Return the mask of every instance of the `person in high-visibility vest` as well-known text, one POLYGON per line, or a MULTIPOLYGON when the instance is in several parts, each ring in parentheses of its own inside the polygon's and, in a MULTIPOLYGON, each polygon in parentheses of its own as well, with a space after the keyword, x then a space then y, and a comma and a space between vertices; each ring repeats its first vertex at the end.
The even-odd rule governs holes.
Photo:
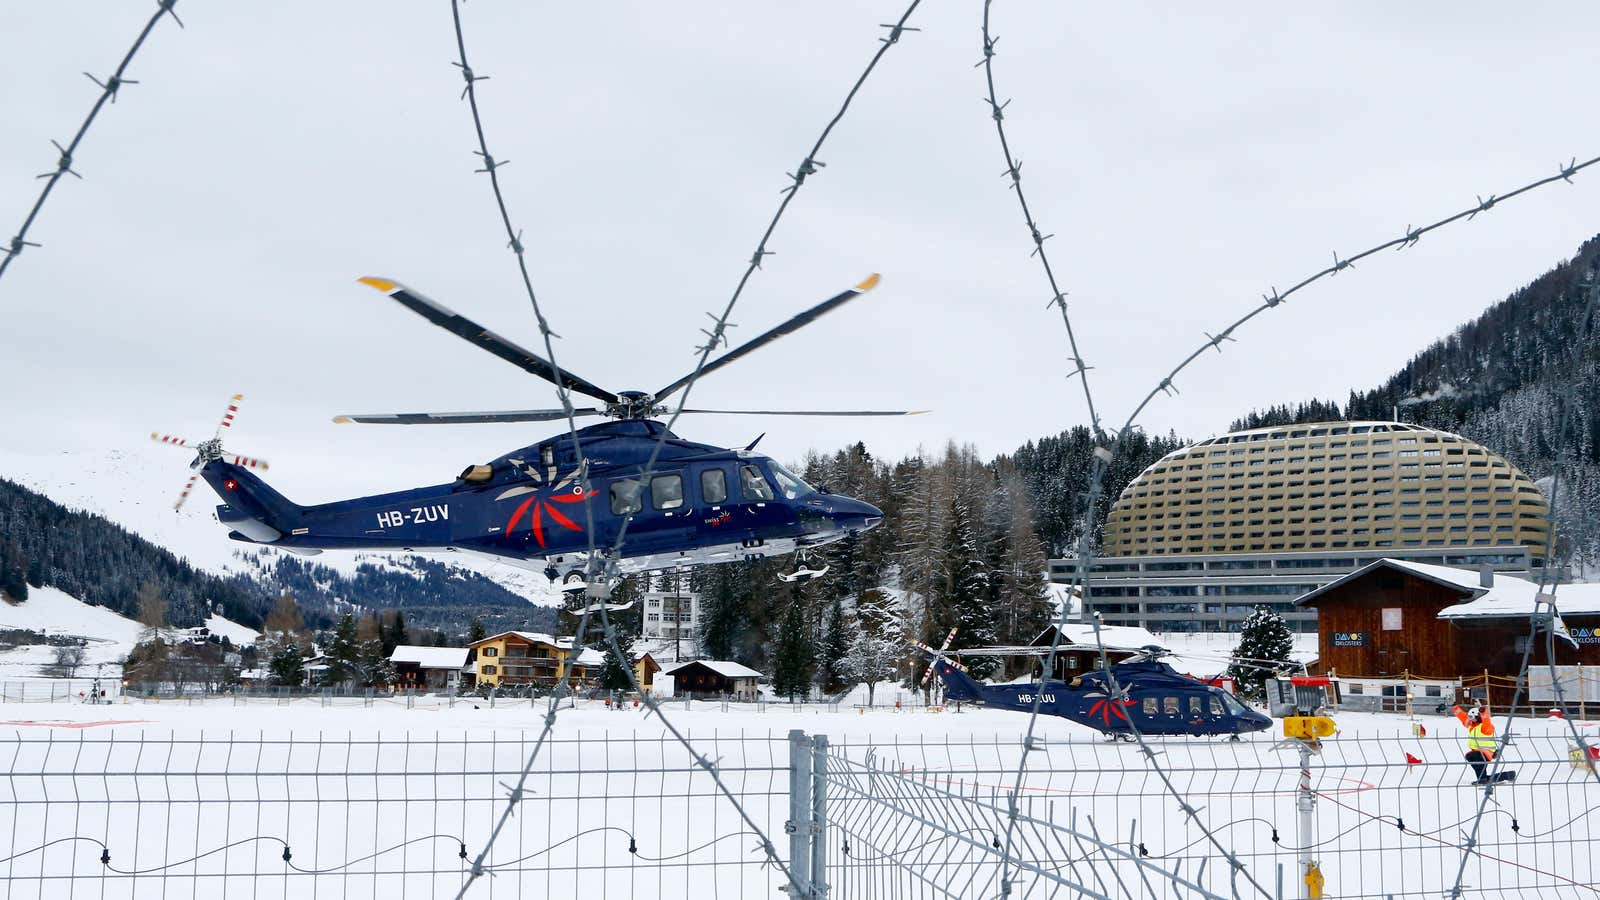
MULTIPOLYGON (((1488 711, 1476 706, 1465 712, 1457 705, 1453 710, 1454 715, 1468 731, 1468 751, 1464 756, 1477 775, 1476 783, 1481 784, 1487 783, 1490 779, 1487 773, 1488 765, 1494 758, 1497 743, 1494 737, 1494 727, 1488 711)), ((1512 773, 1503 773, 1505 777, 1512 773)))

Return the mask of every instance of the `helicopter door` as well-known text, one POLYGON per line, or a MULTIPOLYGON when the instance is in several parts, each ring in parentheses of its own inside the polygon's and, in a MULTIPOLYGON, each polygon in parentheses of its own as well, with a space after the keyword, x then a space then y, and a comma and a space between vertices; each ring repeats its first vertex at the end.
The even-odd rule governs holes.
POLYGON ((693 519, 686 491, 685 471, 660 472, 653 476, 637 501, 638 507, 635 517, 629 528, 629 543, 651 548, 655 552, 675 552, 693 549, 689 543, 693 534, 693 519))

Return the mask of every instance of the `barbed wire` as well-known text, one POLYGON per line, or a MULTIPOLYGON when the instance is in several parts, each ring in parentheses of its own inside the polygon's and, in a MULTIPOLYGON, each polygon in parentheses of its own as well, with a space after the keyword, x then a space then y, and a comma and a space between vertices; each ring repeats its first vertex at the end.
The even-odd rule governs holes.
MULTIPOLYGON (((1012 150, 1004 129, 1004 109, 1011 102, 999 103, 992 66, 999 39, 991 30, 991 0, 984 1, 982 24, 983 58, 979 63, 984 69, 991 115, 1007 165, 1010 188, 1015 191, 1034 245, 1033 254, 1039 257, 1052 293, 1051 304, 1059 308, 1073 355, 1074 374, 1081 382, 1096 444, 1090 489, 1084 494, 1085 510, 1079 541, 1078 563, 1082 597, 1089 597, 1084 559, 1092 556, 1093 521, 1113 451, 1104 446, 1104 433, 1096 412, 1084 362, 1074 333, 1065 297, 1056 280, 1044 246, 1047 236, 1042 234, 1027 203, 1022 186, 1020 164, 1012 150)), ((1200 817, 1199 812, 1176 787, 1130 715, 1126 720, 1140 753, 1176 801, 1183 814, 1226 859, 1236 879, 1241 875, 1263 897, 1271 897, 1269 892, 1200 817)), ((1005 832, 1005 864, 1008 868, 1013 860, 1012 849, 1018 823, 1017 796, 1025 776, 1029 755, 1036 749, 1035 734, 1044 694, 1035 690, 1022 742, 1014 789, 1009 793, 1005 832)), ((1111 698, 1126 696, 1112 673, 1097 614, 1094 618, 1094 631, 1111 698)), ((1053 672, 1064 629, 1056 627, 1040 678, 1046 678, 1053 672)), ((1002 891, 1009 889, 1009 868, 1002 870, 1002 891)), ((1057 622, 1065 624, 1069 603, 1064 602, 1057 622)))
MULTIPOLYGON (((451 0, 451 10, 458 60, 454 63, 465 82, 461 97, 468 102, 483 168, 476 171, 488 175, 501 222, 508 239, 508 247, 514 254, 523 287, 535 317, 550 365, 555 373, 555 389, 563 410, 576 457, 580 460, 578 478, 585 497, 586 532, 591 557, 595 552, 594 516, 589 500, 593 493, 570 394, 554 350, 554 333, 542 309, 531 279, 520 231, 513 223, 500 181, 499 169, 510 160, 497 160, 489 149, 477 96, 477 84, 489 77, 476 74, 469 62, 460 12, 460 0, 451 0)), ((474 858, 456 896, 462 899, 476 881, 491 870, 485 866, 485 861, 520 801, 540 751, 555 727, 560 699, 569 692, 570 681, 587 632, 589 609, 585 607, 574 636, 569 659, 550 698, 538 738, 528 756, 515 784, 509 787, 507 801, 484 844, 474 858)))
MULTIPOLYGON (((1600 156, 1580 162, 1574 157, 1551 176, 1540 178, 1501 194, 1477 195, 1476 205, 1420 227, 1407 226, 1402 235, 1341 259, 1335 251, 1332 264, 1304 278, 1280 293, 1274 286, 1262 302, 1213 335, 1170 370, 1133 409, 1111 442, 1105 440, 1093 407, 1086 371, 1064 300, 1044 252, 1045 239, 1022 195, 1019 165, 1004 132, 1004 111, 1011 101, 999 102, 992 73, 997 39, 991 32, 991 0, 985 0, 983 20, 983 66, 989 90, 988 101, 1007 162, 1006 175, 1018 194, 1036 254, 1040 256, 1052 291, 1052 304, 1060 308, 1073 352, 1073 371, 1068 374, 1082 379, 1096 441, 1088 489, 1083 493, 1084 511, 1080 519, 1075 565, 1070 583, 1086 601, 1091 596, 1088 574, 1094 558, 1093 538, 1105 478, 1118 448, 1129 438, 1136 421, 1158 394, 1176 394, 1175 377, 1211 348, 1221 353, 1223 342, 1235 340, 1233 333, 1260 314, 1274 308, 1304 288, 1352 267, 1355 263, 1390 248, 1398 250, 1415 245, 1422 236, 1459 221, 1470 220, 1508 200, 1558 181, 1570 183, 1573 175, 1600 162, 1600 156)), ((1128 726, 1149 766, 1168 789, 1187 818, 1264 897, 1268 892, 1245 870, 1243 865, 1198 818, 1198 811, 1173 784, 1131 717, 1128 726)), ((1019 786, 1025 774, 1030 753, 1038 749, 1035 734, 1043 697, 1036 692, 1022 738, 1022 750, 1015 778, 1019 786)), ((1126 692, 1117 684, 1101 634, 1099 615, 1094 616, 1093 625, 1102 665, 1107 672, 1110 695, 1125 698, 1126 692)), ((1040 676, 1053 672, 1062 637, 1062 629, 1057 627, 1040 676)), ((1069 611, 1064 603, 1057 621, 1064 625, 1069 611)), ((1006 841, 1010 844, 1014 828, 1008 820, 1006 841)), ((1010 816, 1015 816, 1015 790, 1012 791, 1010 816)))
POLYGON ((1087 373, 1089 369, 1080 352, 1066 301, 1067 293, 1060 288, 1044 244, 1054 234, 1044 234, 1035 219, 1023 189, 1021 173, 1022 163, 1012 152, 1004 124, 1004 110, 1012 101, 999 102, 993 72, 993 60, 999 37, 992 37, 989 25, 992 0, 985 0, 983 20, 983 58, 977 65, 983 67, 987 86, 987 101, 1007 167, 1002 176, 1010 179, 1010 188, 1015 194, 1034 247, 1030 255, 1038 258, 1051 292, 1050 304, 1059 309, 1069 342, 1074 368, 1069 377, 1077 376, 1081 381, 1087 410, 1093 433, 1097 439, 1101 434, 1101 424, 1089 385, 1087 373))
MULTIPOLYGON (((1554 639, 1560 620, 1556 597, 1559 584, 1552 581, 1557 551, 1560 486, 1570 451, 1569 429, 1578 381, 1575 376, 1566 380, 1558 393, 1557 455, 1553 467, 1545 564, 1541 571, 1533 606, 1529 619, 1529 629, 1512 702, 1502 729, 1495 737, 1495 749, 1484 771, 1483 794, 1469 830, 1461 846, 1462 854, 1455 881, 1446 896, 1454 900, 1462 896, 1468 863, 1473 855, 1483 855, 1477 846, 1477 837, 1505 763, 1505 751, 1510 744, 1524 689, 1528 687, 1530 714, 1532 705, 1530 680, 1532 652, 1541 627, 1547 631, 1546 654, 1558 707, 1565 713, 1565 704, 1555 660, 1554 639), (1548 612, 1541 610, 1547 604, 1548 612)), ((1591 269, 1583 283, 1587 295, 1578 325, 1578 337, 1574 349, 1574 369, 1578 368, 1585 356, 1596 300, 1600 295, 1600 285, 1591 269)), ((1587 771, 1600 783, 1600 778, 1588 744, 1569 717, 1563 714, 1587 771)), ((1485 702, 1489 702, 1489 687, 1485 685, 1485 702)))
MULTIPOLYGON (((588 458, 583 452, 568 389, 563 386, 562 373, 554 358, 553 332, 540 308, 527 267, 520 233, 512 223, 497 173, 509 160, 496 160, 488 149, 476 96, 476 83, 489 77, 476 74, 468 62, 458 0, 452 0, 451 6, 461 73, 466 85, 462 94, 470 103, 484 171, 490 177, 499 212, 556 375, 556 384, 579 465, 579 481, 586 497, 583 504, 588 523, 585 602, 572 653, 577 654, 591 610, 599 609, 606 644, 622 662, 631 689, 640 693, 647 708, 688 751, 759 839, 759 848, 796 891, 810 891, 810 886, 800 884, 771 841, 719 775, 717 761, 696 751, 685 734, 672 723, 654 697, 642 691, 608 614, 608 600, 621 577, 619 561, 635 511, 624 516, 614 543, 601 558, 594 535, 592 503, 594 492, 588 477, 588 458)), ((790 179, 792 183, 781 192, 783 197, 727 303, 699 347, 696 367, 684 383, 677 406, 654 443, 639 477, 640 484, 648 483, 670 433, 712 353, 725 343, 730 317, 752 275, 771 252, 767 245, 800 187, 824 165, 816 156, 884 55, 906 32, 919 30, 905 25, 922 0, 913 0, 895 23, 880 26, 890 30, 873 56, 790 179)), ((456 897, 462 897, 486 870, 483 863, 510 817, 545 739, 556 723, 556 702, 553 696, 544 728, 501 815, 456 897)), ((569 665, 563 674, 562 689, 573 668, 569 665)))
MULTIPOLYGON (((102 851, 101 865, 106 872, 123 877, 136 877, 172 871, 241 846, 263 843, 276 845, 284 851, 285 871, 297 875, 320 876, 341 873, 353 867, 420 844, 443 842, 450 844, 450 856, 463 861, 460 865, 465 866, 467 841, 463 835, 446 832, 409 838, 344 861, 316 867, 306 867, 295 863, 293 849, 297 843, 280 834, 262 834, 234 839, 189 856, 143 867, 119 868, 111 862, 112 845, 107 840, 89 835, 62 836, 0 857, 0 864, 12 863, 65 843, 80 843, 92 845, 102 851)), ((614 832, 626 838, 629 856, 645 862, 658 863, 684 859, 727 840, 753 835, 747 830, 727 832, 680 851, 659 856, 648 856, 639 846, 639 833, 620 826, 604 825, 578 831, 540 849, 510 860, 484 866, 487 871, 508 870, 589 836, 614 832)), ((447 870, 424 870, 406 866, 406 874, 429 874, 440 871, 459 871, 454 868, 447 870)))
POLYGON ((70 174, 81 180, 83 176, 72 167, 78 149, 84 137, 104 106, 109 102, 114 103, 122 86, 139 82, 126 78, 126 72, 133 59, 162 17, 170 15, 181 28, 182 24, 173 8, 178 0, 157 0, 157 10, 144 25, 112 75, 104 81, 85 71, 85 76, 102 90, 71 140, 64 146, 55 140, 51 142, 59 154, 56 169, 36 177, 46 182, 17 232, 5 247, 0 247, 0 277, 4 276, 12 261, 21 254, 26 247, 41 247, 39 243, 27 240, 28 234, 56 185, 64 175, 70 174))

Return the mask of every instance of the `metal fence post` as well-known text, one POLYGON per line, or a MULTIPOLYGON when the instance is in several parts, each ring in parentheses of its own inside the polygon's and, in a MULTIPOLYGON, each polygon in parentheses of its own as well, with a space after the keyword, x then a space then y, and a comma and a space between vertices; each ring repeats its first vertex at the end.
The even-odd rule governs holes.
POLYGON ((788 888, 791 898, 811 897, 811 867, 812 767, 811 740, 803 731, 796 729, 789 732, 790 756, 790 807, 789 818, 785 825, 790 841, 789 863, 791 880, 788 888))
POLYGON ((813 736, 811 816, 812 821, 811 868, 812 889, 811 896, 815 898, 827 898, 829 890, 827 872, 827 785, 828 739, 825 735, 813 736))

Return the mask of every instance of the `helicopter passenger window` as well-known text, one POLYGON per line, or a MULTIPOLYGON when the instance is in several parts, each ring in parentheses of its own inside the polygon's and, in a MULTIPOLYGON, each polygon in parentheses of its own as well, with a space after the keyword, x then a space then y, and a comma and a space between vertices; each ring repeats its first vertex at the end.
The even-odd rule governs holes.
POLYGON ((753 465, 744 465, 740 467, 741 480, 740 484, 742 497, 747 500, 772 500, 774 495, 769 485, 758 468, 753 465))
POLYGON ((1202 715, 1203 711, 1203 699, 1199 696, 1189 696, 1189 714, 1196 716, 1202 715))
POLYGON ((1180 701, 1178 697, 1172 696, 1163 697, 1163 711, 1165 715, 1175 716, 1180 714, 1180 701))
POLYGON ((1209 702, 1210 714, 1213 716, 1222 716, 1224 711, 1221 701, 1214 694, 1208 698, 1209 702))
POLYGON ((628 515, 639 512, 642 508, 640 483, 635 480, 619 480, 611 483, 610 488, 610 510, 615 515, 628 515))
POLYGON ((708 504, 720 504, 727 500, 727 487, 725 470, 718 468, 712 468, 702 471, 700 477, 702 500, 708 504))
POLYGON ((655 509, 660 510, 675 509, 684 506, 684 494, 682 477, 678 474, 673 474, 654 477, 651 482, 652 503, 655 509))
POLYGON ((1143 700, 1143 711, 1146 716, 1153 716, 1157 714, 1158 708, 1157 698, 1153 697, 1145 697, 1143 700))

